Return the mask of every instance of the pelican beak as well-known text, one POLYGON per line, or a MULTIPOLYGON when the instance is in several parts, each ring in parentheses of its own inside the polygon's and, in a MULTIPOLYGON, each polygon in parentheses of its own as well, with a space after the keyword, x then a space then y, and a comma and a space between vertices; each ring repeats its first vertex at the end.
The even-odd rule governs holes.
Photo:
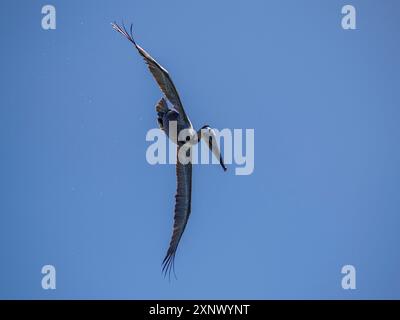
POLYGON ((220 159, 219 160, 222 167, 224 171, 227 171, 227 168, 224 163, 222 155, 220 155, 220 159))
POLYGON ((208 126, 206 125, 201 129, 206 131, 201 131, 201 138, 203 138, 207 143, 211 152, 212 152, 217 159, 219 159, 220 164, 224 171, 227 171, 227 167, 226 167, 221 153, 217 142, 217 137, 215 131, 208 126))

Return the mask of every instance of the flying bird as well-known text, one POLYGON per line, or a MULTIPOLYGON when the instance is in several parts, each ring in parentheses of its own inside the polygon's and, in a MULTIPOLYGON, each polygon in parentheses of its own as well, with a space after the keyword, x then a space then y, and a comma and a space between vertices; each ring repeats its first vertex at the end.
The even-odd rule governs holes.
MULTIPOLYGON (((170 140, 177 144, 177 156, 187 141, 189 143, 189 147, 183 151, 189 159, 191 156, 191 146, 197 143, 202 139, 207 143, 211 151, 218 159, 224 171, 228 170, 224 163, 223 158, 216 142, 216 132, 208 125, 204 125, 197 133, 193 128, 191 121, 185 111, 177 90, 168 72, 140 46, 134 41, 131 25, 129 34, 124 25, 120 26, 116 23, 112 23, 113 29, 120 33, 131 42, 143 58, 164 96, 160 99, 156 105, 157 120, 159 127, 163 130, 170 140), (183 130, 189 133, 185 141, 178 141, 178 135, 183 130), (173 120, 176 124, 175 127, 170 125, 173 120), (169 102, 172 108, 167 107, 169 102), (176 130, 170 130, 170 128, 176 128, 176 130)), ((175 205, 173 231, 168 250, 162 263, 162 272, 166 275, 171 273, 171 269, 174 269, 174 264, 177 248, 188 221, 191 211, 192 175, 192 162, 183 163, 178 156, 176 165, 177 187, 175 198, 175 205)))

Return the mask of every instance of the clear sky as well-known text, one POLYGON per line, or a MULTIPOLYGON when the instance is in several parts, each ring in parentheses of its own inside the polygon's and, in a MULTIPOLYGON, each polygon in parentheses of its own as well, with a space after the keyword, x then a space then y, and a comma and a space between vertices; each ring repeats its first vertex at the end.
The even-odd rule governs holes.
POLYGON ((209 299, 326 298, 344 299, 365 298, 400 298, 400 147, 400 59, 400 3, 395 0, 190 1, 104 1, 36 1, 0 1, 1 58, 0 133, 0 298, 39 298, 209 299), (161 276, 161 264, 171 236, 175 187, 175 169, 173 165, 150 166, 144 157, 149 143, 144 139, 148 130, 157 126, 154 106, 161 94, 142 60, 125 39, 111 29, 110 21, 133 23, 136 40, 170 71, 188 113, 196 129, 206 123, 217 128, 255 128, 255 172, 249 176, 236 176, 232 164, 225 173, 217 166, 194 166, 192 215, 177 254, 176 269, 178 279, 170 282, 161 276), (343 30, 341 26, 341 7, 350 3, 357 9, 357 30, 343 30), (45 31, 41 26, 41 7, 46 4, 53 4, 57 11, 57 29, 45 31), (43 290, 41 268, 47 264, 55 265, 57 273, 57 290, 43 290), (356 290, 343 290, 341 268, 349 263, 356 268, 356 290))

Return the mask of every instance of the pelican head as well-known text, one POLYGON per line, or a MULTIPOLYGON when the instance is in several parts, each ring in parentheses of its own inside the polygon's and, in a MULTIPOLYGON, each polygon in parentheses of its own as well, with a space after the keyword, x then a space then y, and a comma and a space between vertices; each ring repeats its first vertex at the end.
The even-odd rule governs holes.
POLYGON ((227 169, 224 163, 223 158, 218 145, 217 142, 217 137, 215 131, 208 125, 204 125, 200 130, 199 134, 198 135, 199 139, 202 139, 208 144, 209 148, 215 156, 219 160, 220 164, 224 171, 228 170, 227 169))

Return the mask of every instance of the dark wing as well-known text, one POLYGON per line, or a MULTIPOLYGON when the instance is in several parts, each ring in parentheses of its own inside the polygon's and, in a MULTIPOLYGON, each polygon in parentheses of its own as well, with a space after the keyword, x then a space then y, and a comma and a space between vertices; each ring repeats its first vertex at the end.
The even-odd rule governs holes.
MULTIPOLYGON (((168 250, 162 264, 163 266, 162 271, 170 276, 171 271, 174 267, 174 260, 178 245, 184 231, 191 212, 191 202, 192 180, 192 165, 190 161, 188 164, 181 164, 178 158, 177 161, 176 167, 177 183, 177 191, 175 196, 176 200, 175 205, 175 210, 173 232, 168 250)), ((178 156, 179 154, 179 147, 178 149, 178 156)))
POLYGON ((132 34, 132 24, 130 30, 129 34, 124 26, 121 28, 117 23, 112 23, 113 29, 125 36, 136 48, 147 64, 152 74, 160 88, 163 93, 166 97, 174 106, 177 110, 183 117, 186 123, 190 124, 190 122, 184 110, 179 96, 174 84, 167 71, 142 48, 134 41, 132 34))

